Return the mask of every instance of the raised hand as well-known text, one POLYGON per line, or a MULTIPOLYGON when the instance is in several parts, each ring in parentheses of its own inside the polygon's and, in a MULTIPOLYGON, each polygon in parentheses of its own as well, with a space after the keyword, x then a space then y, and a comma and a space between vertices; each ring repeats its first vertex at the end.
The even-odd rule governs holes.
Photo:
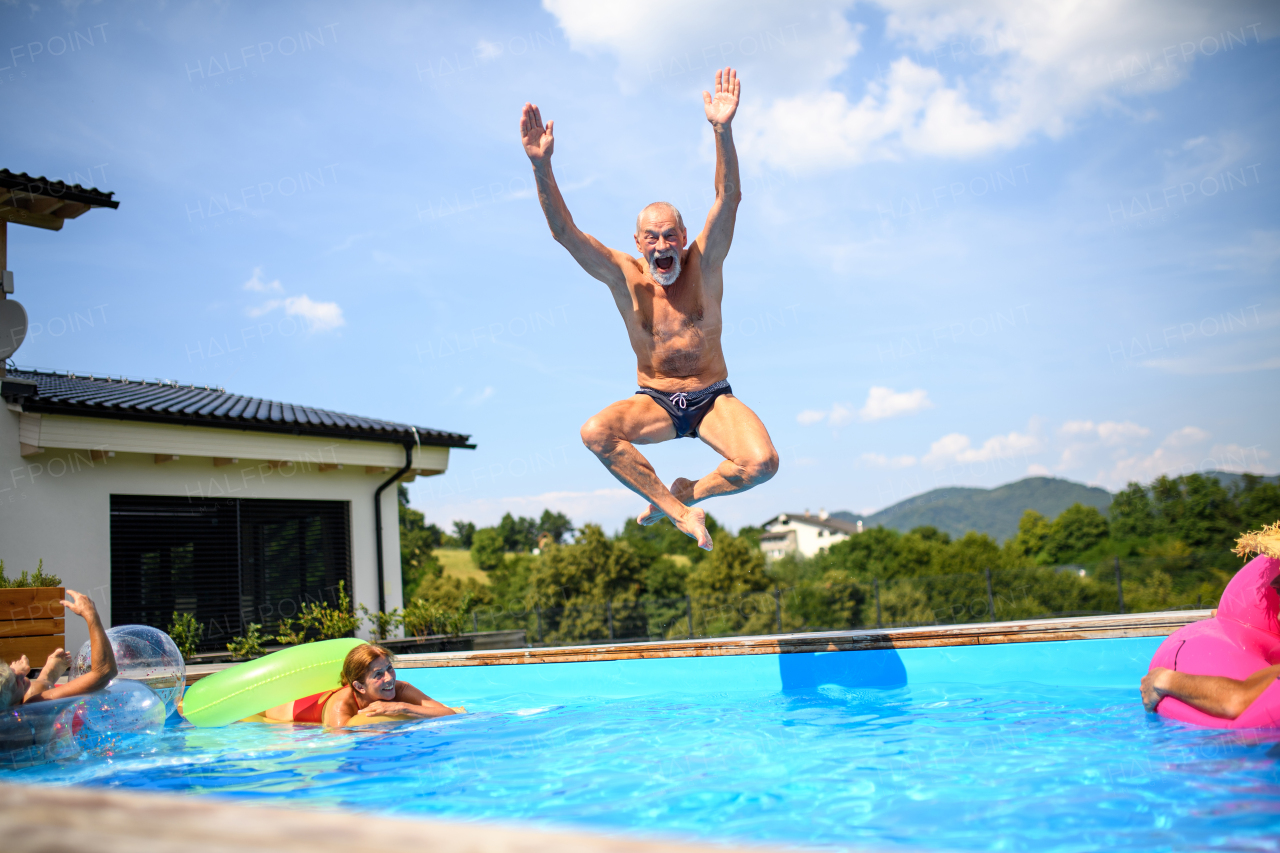
POLYGON ((83 618, 87 621, 91 621, 96 615, 96 608, 93 602, 89 597, 70 589, 65 589, 67 598, 61 601, 65 607, 83 618))
POLYGON ((714 125, 728 126, 736 113, 739 100, 740 84, 735 71, 731 67, 716 71, 715 93, 702 92, 707 120, 714 125))
POLYGON ((521 136, 523 145, 529 159, 536 165, 552 155, 554 143, 553 130, 554 121, 548 121, 544 128, 539 110, 536 105, 525 103, 523 110, 521 124, 521 136))

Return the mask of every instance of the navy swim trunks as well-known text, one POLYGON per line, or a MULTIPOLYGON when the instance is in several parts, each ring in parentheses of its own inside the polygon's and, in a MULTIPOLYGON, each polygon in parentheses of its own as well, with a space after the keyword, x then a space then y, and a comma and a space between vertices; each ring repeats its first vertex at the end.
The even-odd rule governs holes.
POLYGON ((695 392, 682 392, 670 393, 642 387, 636 393, 652 397, 667 411, 675 428, 678 438, 689 437, 697 437, 697 427, 712 407, 719 396, 732 393, 728 380, 722 380, 695 392))

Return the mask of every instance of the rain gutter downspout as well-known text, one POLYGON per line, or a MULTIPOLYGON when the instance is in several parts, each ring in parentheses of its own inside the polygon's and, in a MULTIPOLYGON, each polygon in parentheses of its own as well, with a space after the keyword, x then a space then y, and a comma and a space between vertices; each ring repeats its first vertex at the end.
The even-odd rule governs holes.
MULTIPOLYGON (((396 482, 412 467, 413 451, 417 443, 415 440, 415 444, 405 444, 405 465, 377 488, 374 499, 376 538, 376 558, 379 612, 386 612, 386 598, 385 591, 381 501, 381 494, 387 487, 396 482)), ((417 432, 415 428, 415 439, 417 439, 417 432)))

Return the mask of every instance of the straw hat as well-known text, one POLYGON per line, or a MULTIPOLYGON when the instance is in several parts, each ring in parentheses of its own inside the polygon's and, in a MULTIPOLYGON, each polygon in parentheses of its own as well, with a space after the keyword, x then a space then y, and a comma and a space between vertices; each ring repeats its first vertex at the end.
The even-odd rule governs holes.
POLYGON ((1260 531, 1250 532, 1243 535, 1237 540, 1237 545, 1233 550, 1235 554, 1241 557, 1246 557, 1254 553, 1280 559, 1280 521, 1270 525, 1264 525, 1260 531))

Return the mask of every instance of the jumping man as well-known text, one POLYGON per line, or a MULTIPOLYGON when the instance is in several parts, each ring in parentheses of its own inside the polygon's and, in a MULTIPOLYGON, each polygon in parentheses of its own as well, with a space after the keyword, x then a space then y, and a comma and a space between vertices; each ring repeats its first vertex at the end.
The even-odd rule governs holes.
POLYGON ((605 408, 585 423, 580 432, 584 443, 619 481, 651 503, 636 521, 649 526, 665 516, 706 551, 712 548, 703 511, 692 506, 713 497, 744 491, 770 479, 777 471, 778 457, 767 431, 757 416, 732 394, 721 345, 723 264, 730 247, 741 193, 738 164, 730 126, 738 105, 740 86, 734 70, 727 68, 716 73, 715 94, 703 92, 706 117, 713 127, 716 149, 715 198, 702 231, 690 246, 682 217, 673 205, 658 201, 645 207, 636 219, 635 241, 640 257, 607 247, 575 225, 552 173, 553 121, 544 126, 537 106, 525 103, 521 124, 522 143, 533 166, 541 205, 553 235, 587 273, 607 285, 623 318, 637 361, 638 393, 605 408), (714 471, 697 481, 677 477, 668 490, 636 446, 696 436, 725 458, 714 471))

